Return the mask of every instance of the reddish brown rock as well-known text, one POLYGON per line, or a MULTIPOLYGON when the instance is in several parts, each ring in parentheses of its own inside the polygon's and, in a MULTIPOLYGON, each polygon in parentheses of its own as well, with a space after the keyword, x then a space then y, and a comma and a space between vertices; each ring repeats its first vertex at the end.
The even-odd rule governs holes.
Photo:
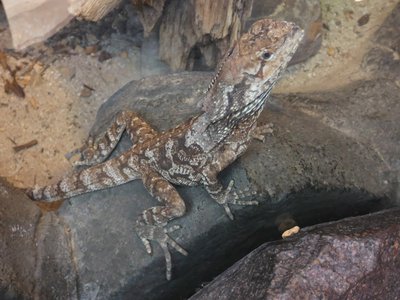
POLYGON ((365 216, 348 219, 304 229, 299 234, 284 241, 264 244, 252 252, 223 273, 190 299, 196 300, 207 299, 382 299, 397 299, 400 294, 400 280, 398 273, 400 266, 400 208, 365 216))

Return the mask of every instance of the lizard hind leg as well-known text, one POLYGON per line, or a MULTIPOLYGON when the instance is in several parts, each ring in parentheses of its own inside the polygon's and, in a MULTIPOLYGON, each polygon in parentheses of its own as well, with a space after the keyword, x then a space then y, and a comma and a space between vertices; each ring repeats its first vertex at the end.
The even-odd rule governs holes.
POLYGON ((157 242, 163 250, 166 263, 166 277, 169 281, 171 277, 172 264, 171 255, 169 250, 169 246, 186 256, 188 253, 177 243, 168 234, 180 228, 179 226, 173 226, 169 228, 164 228, 168 221, 184 215, 186 208, 183 200, 173 186, 156 172, 147 167, 143 172, 142 179, 144 185, 151 195, 165 205, 156 206, 149 208, 142 212, 135 225, 135 230, 145 247, 147 252, 150 254, 152 253, 150 242, 151 240, 157 242))
POLYGON ((145 140, 157 134, 157 131, 155 130, 138 115, 134 112, 130 111, 123 111, 118 113, 115 119, 111 125, 101 137, 97 139, 90 137, 88 139, 82 147, 72 151, 65 156, 69 159, 76 154, 80 154, 81 158, 73 164, 76 166, 87 165, 94 165, 102 162, 107 159, 118 143, 124 131, 127 131, 133 144, 137 143, 141 143, 145 140))

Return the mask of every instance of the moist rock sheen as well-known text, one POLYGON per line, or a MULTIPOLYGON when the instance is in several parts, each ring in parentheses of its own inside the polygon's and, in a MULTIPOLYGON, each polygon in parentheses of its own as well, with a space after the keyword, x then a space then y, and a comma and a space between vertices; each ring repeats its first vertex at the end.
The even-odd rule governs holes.
MULTIPOLYGON (((274 96, 260 119, 260 123, 272 123, 274 132, 267 135, 264 143, 255 141, 245 155, 220 175, 225 184, 233 178, 237 188, 256 187, 265 194, 259 198, 261 204, 256 207, 232 207, 236 218, 234 222, 229 221, 222 210, 201 187, 178 188, 188 207, 187 214, 170 225, 179 224, 184 228, 171 235, 190 253, 187 258, 173 251, 173 278, 169 283, 165 279, 165 264, 162 251, 155 246, 153 256, 149 256, 133 230, 133 223, 139 213, 155 203, 139 180, 121 186, 72 198, 66 201, 57 213, 52 212, 42 215, 34 203, 2 181, 0 187, 0 298, 11 299, 25 298, 54 299, 175 299, 189 296, 203 281, 208 281, 265 241, 279 237, 275 222, 284 213, 289 213, 300 226, 366 213, 394 205, 399 198, 400 158, 400 129, 398 125, 400 88, 392 74, 382 71, 373 80, 356 83, 333 92, 274 96)), ((117 112, 123 109, 132 109, 139 112, 160 130, 171 127, 194 114, 209 81, 211 74, 184 73, 162 77, 155 77, 128 84, 107 101, 100 110, 92 134, 101 132, 117 112)), ((372 268, 377 247, 388 255, 382 257, 379 265, 386 266, 384 259, 395 262, 397 258, 396 242, 387 234, 387 240, 375 238, 369 247, 359 247, 361 253, 372 268), (379 247, 380 243, 386 243, 387 247, 379 247)), ((364 60, 365 66, 377 70, 385 70, 385 65, 395 63, 395 56, 385 56, 385 59, 364 60)), ((395 30, 378 31, 377 41, 389 41, 388 34, 397 42, 400 37, 395 30), (379 39, 380 32, 385 32, 385 39, 379 39)), ((319 250, 315 241, 309 244, 308 253, 319 250)), ((369 222, 373 228, 378 228, 381 221, 373 218, 369 222)), ((117 152, 130 146, 126 138, 117 152)), ((352 236, 356 247, 362 238, 352 236)), ((400 19, 399 15, 387 21, 400 19)))
POLYGON ((264 244, 233 265, 190 299, 194 300, 209 299, 348 299, 398 299, 400 292, 398 273, 400 266, 400 209, 398 208, 361 217, 352 218, 307 228, 300 233, 286 240, 264 244))

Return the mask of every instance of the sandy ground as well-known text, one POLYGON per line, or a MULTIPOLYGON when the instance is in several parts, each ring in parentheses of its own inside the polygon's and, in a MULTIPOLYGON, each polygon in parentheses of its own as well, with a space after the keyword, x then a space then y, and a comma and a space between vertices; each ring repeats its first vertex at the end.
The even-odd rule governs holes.
POLYGON ((397 0, 388 1, 370 0, 348 0, 344 1, 340 0, 322 0, 321 4, 324 26, 322 46, 318 54, 308 60, 307 62, 291 67, 284 78, 280 82, 274 92, 307 92, 333 89, 347 84, 354 81, 367 78, 371 75, 360 69, 361 61, 364 55, 372 45, 371 38, 375 32, 380 26, 388 15, 399 1, 397 0), (369 14, 369 22, 359 27, 358 22, 362 17, 366 18, 369 14))
MULTIPOLYGON (((75 49, 74 55, 59 56, 49 65, 37 62, 30 73, 22 79, 26 98, 19 98, 12 94, 4 94, 4 86, 0 79, 0 175, 6 178, 17 186, 23 187, 35 184, 43 185, 54 181, 73 168, 64 155, 82 144, 94 120, 97 109, 106 99, 127 82, 149 75, 168 72, 168 68, 158 60, 154 51, 132 47, 115 47, 116 44, 123 45, 120 36, 114 36, 109 50, 112 54, 112 58, 101 63, 98 58, 99 53, 89 53, 83 49, 75 49), (16 152, 14 147, 33 140, 38 141, 35 146, 16 152), (82 97, 82 91, 88 95, 82 97), (84 86, 90 87, 89 91, 84 86)), ((319 53, 308 61, 290 68, 275 91, 282 92, 296 92, 332 89, 358 79, 367 78, 371 75, 360 70, 360 63, 364 53, 369 49, 371 36, 398 2, 397 0, 360 0, 334 1, 322 0, 323 18, 325 24, 323 45, 319 53), (360 27, 357 21, 366 14, 370 14, 369 22, 360 27)), ((8 40, 5 19, 0 17, 0 43, 8 40)))

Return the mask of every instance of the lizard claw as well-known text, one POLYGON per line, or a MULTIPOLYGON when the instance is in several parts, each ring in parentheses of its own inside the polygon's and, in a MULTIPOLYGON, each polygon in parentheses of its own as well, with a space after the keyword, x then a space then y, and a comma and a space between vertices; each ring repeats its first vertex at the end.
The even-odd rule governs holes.
POLYGON ((265 136, 268 134, 272 134, 273 132, 273 124, 271 123, 266 124, 261 126, 257 126, 254 130, 252 134, 252 137, 262 142, 266 141, 265 140, 265 136))
POLYGON ((95 145, 93 137, 89 137, 88 139, 82 147, 73 150, 65 155, 65 156, 69 161, 73 157, 77 155, 80 155, 79 159, 73 162, 72 163, 74 167, 84 166, 88 166, 93 165, 99 162, 98 159, 95 154, 98 149, 95 145))
POLYGON ((228 186, 225 191, 224 195, 221 201, 217 201, 224 207, 226 213, 231 220, 235 219, 234 218, 234 217, 229 206, 229 204, 238 205, 258 205, 259 203, 258 201, 252 200, 241 200, 241 199, 252 196, 254 196, 258 193, 256 191, 252 191, 249 189, 236 191, 232 191, 233 186, 235 181, 231 180, 228 185, 228 186))
POLYGON ((158 242, 164 253, 166 264, 166 277, 169 281, 171 278, 172 263, 171 256, 168 246, 169 245, 183 255, 187 257, 188 252, 172 239, 168 234, 181 228, 181 227, 176 225, 169 228, 165 228, 161 226, 144 224, 139 220, 135 224, 135 229, 137 233, 144 245, 148 254, 152 255, 152 248, 151 250, 150 240, 158 242))

